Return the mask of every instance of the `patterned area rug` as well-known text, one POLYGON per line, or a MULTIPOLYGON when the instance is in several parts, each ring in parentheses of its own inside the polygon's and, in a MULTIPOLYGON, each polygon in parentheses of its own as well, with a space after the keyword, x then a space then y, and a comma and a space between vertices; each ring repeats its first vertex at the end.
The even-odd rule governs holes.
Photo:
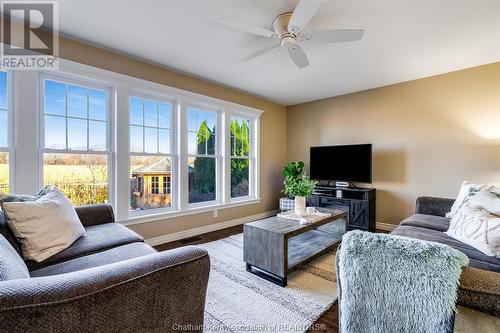
POLYGON ((288 286, 283 288, 247 272, 243 260, 243 235, 239 234, 224 239, 199 245, 208 251, 211 259, 211 269, 208 287, 205 315, 205 332, 274 332, 278 333, 305 332, 337 299, 337 291, 334 267, 334 253, 329 253, 303 266, 288 278, 288 286))

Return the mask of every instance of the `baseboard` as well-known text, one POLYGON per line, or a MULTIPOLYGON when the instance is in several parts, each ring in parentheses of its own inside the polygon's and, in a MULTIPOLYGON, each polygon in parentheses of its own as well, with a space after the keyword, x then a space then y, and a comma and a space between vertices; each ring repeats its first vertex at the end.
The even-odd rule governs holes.
POLYGON ((385 223, 380 222, 376 222, 376 229, 378 230, 382 230, 392 232, 397 226, 397 225, 385 223))
MULTIPOLYGON (((276 215, 280 210, 273 210, 240 218, 205 226, 156 237, 144 240, 145 242, 152 246, 160 245, 166 243, 196 236, 206 233, 219 230, 246 223, 265 218, 276 215)), ((376 230, 392 231, 398 226, 392 224, 376 222, 376 230)))
POLYGON ((213 224, 201 227, 178 232, 147 239, 145 241, 148 245, 155 246, 160 245, 166 243, 196 236, 206 233, 215 231, 246 223, 265 218, 273 216, 277 214, 279 210, 274 210, 261 213, 227 221, 213 224))

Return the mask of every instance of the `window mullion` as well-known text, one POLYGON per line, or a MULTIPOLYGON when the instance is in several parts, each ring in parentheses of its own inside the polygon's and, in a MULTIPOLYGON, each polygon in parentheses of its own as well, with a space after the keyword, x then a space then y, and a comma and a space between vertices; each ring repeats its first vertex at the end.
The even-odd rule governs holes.
POLYGON ((87 126, 87 150, 90 150, 90 140, 89 136, 90 130, 90 122, 89 117, 90 119, 89 106, 89 90, 87 87, 86 92, 86 102, 87 120, 86 118, 87 126))
POLYGON ((142 108, 142 132, 143 136, 142 145, 142 152, 144 152, 146 151, 145 146, 146 148, 145 137, 145 129, 146 131, 145 124, 145 116, 144 107, 144 103, 142 100, 141 104, 142 108))
POLYGON ((68 135, 68 98, 67 85, 65 85, 65 127, 66 135, 65 139, 66 141, 65 148, 68 149, 69 142, 68 135))
POLYGON ((222 141, 222 151, 223 181, 223 202, 226 204, 230 202, 231 198, 231 156, 231 117, 226 109, 222 117, 222 120, 224 128, 222 141))
POLYGON ((158 154, 160 151, 160 136, 159 111, 159 104, 156 104, 156 133, 157 149, 158 154))
POLYGON ((176 136, 178 139, 178 153, 179 159, 178 164, 178 174, 179 174, 177 186, 178 209, 182 211, 186 210, 188 206, 189 196, 189 189, 188 191, 189 183, 188 165, 189 160, 188 149, 188 118, 187 114, 188 110, 185 100, 181 98, 177 107, 176 112, 178 120, 177 123, 178 132, 176 136))

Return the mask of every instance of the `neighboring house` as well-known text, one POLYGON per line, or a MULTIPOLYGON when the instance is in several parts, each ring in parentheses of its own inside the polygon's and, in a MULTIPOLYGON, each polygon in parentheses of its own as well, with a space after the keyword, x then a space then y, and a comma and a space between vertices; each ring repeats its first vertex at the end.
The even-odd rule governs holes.
MULTIPOLYGON (((171 202, 172 168, 170 161, 165 158, 148 165, 135 169, 132 173, 131 186, 132 194, 135 198, 135 208, 133 205, 132 209, 158 208, 170 206, 171 202)), ((193 168, 190 166, 188 171, 189 175, 189 182, 192 183, 192 178, 193 168)))
POLYGON ((161 159, 151 164, 137 169, 132 172, 132 184, 133 194, 136 199, 136 207, 131 208, 138 209, 161 207, 169 206, 171 201, 171 176, 172 170, 170 160, 166 159, 161 159))

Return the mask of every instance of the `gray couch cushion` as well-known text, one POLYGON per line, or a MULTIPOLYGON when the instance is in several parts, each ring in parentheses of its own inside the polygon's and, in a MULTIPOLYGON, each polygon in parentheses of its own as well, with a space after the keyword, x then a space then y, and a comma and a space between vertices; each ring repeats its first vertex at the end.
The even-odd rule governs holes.
POLYGON ((20 245, 12 232, 9 227, 4 214, 0 209, 0 233, 3 237, 7 238, 6 239, 16 251, 20 256, 21 254, 20 245))
POLYGON ((13 279, 28 278, 30 277, 27 267, 20 256, 17 252, 12 246, 6 238, 0 235, 0 281, 4 281, 13 279))
POLYGON ((136 233, 122 225, 117 223, 106 223, 87 227, 84 235, 74 242, 70 247, 39 263, 32 261, 25 261, 30 271, 38 269, 74 258, 98 252, 114 247, 135 242, 143 242, 143 238, 136 233))
POLYGON ((446 244, 462 252, 468 256, 470 260, 469 266, 472 267, 488 270, 496 272, 500 272, 500 259, 492 256, 487 256, 474 248, 447 235, 441 231, 406 225, 401 225, 394 230, 391 234, 430 241, 442 243, 446 244))
POLYGON ((158 252, 150 246, 144 243, 137 242, 116 247, 100 252, 76 258, 35 270, 30 272, 31 277, 35 277, 48 276, 72 272, 104 265, 134 258, 158 252))
POLYGON ((92 205, 88 205, 75 207, 77 213, 80 220, 84 227, 88 227, 93 225, 104 224, 108 223, 115 222, 113 210, 111 205, 107 204, 96 204, 92 205))
POLYGON ((423 214, 415 214, 403 220, 400 224, 401 225, 420 227, 440 231, 447 231, 449 227, 450 223, 449 219, 440 216, 423 214))

